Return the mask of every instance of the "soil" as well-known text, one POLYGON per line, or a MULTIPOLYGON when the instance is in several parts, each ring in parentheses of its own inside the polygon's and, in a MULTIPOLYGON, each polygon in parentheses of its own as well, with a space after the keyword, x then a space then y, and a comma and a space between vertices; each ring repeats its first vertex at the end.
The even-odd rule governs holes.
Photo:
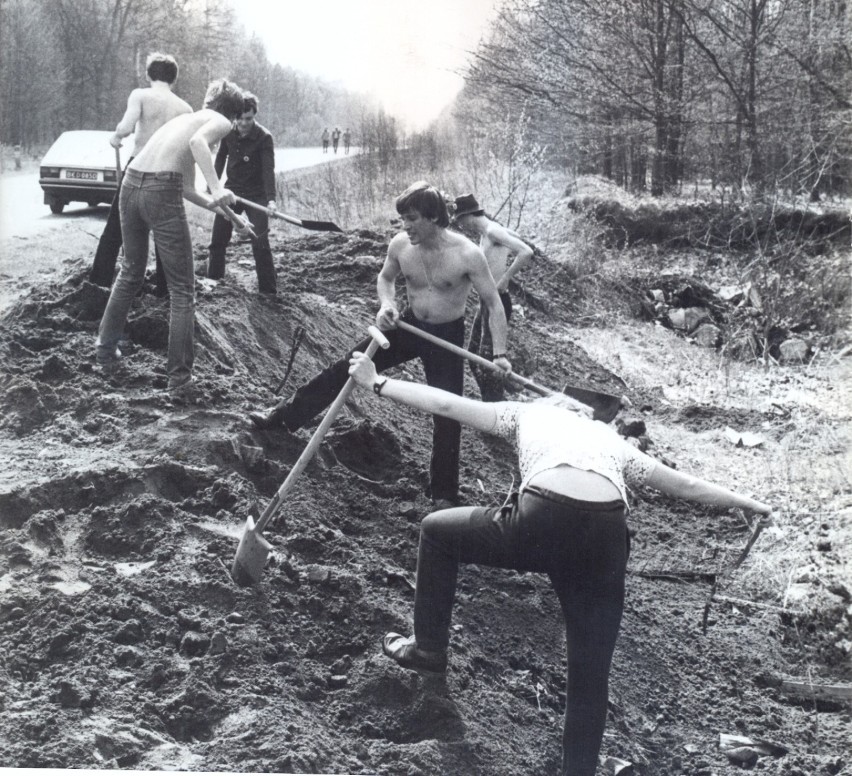
MULTIPOLYGON (((282 393, 287 393, 362 337, 375 311, 374 283, 390 234, 355 232, 276 238, 280 299, 260 298, 247 245, 232 246, 225 282, 198 282, 196 377, 202 398, 174 405, 164 392, 168 305, 147 283, 131 311, 123 371, 107 378, 94 367, 94 337, 108 293, 85 282, 90 255, 73 256, 51 280, 19 278, 18 298, 0 326, 0 409, 0 763, 15 767, 309 773, 506 775, 558 773, 564 698, 565 648, 559 609, 545 577, 476 567, 461 570, 447 679, 427 679, 400 669, 380 653, 380 638, 388 630, 410 633, 418 526, 430 505, 424 495, 431 436, 429 419, 371 395, 354 394, 266 535, 274 550, 258 586, 238 588, 228 572, 248 515, 258 516, 304 448, 312 429, 294 433, 253 431, 245 413, 273 403, 300 325, 306 332, 282 393)), ((609 718, 601 757, 633 763, 633 774, 707 776, 741 771, 719 747, 720 735, 741 735, 783 746, 757 758, 756 773, 796 776, 851 774, 848 703, 791 698, 780 683, 785 679, 848 685, 850 640, 849 518, 852 501, 844 469, 849 415, 848 362, 826 356, 799 367, 719 366, 717 354, 626 312, 605 326, 578 328, 573 313, 583 289, 542 256, 524 277, 510 339, 514 368, 542 385, 585 384, 626 393, 633 405, 620 419, 645 422, 650 454, 781 505, 783 520, 762 535, 741 568, 726 574, 751 532, 742 514, 666 500, 651 492, 636 493, 631 513, 632 547, 626 609, 611 676, 609 718), (761 435, 759 446, 733 446, 725 427, 761 435)), ((510 449, 468 429, 462 437, 462 498, 467 503, 499 503, 518 479, 510 449)), ((412 362, 396 373, 422 381, 420 364, 412 362)))

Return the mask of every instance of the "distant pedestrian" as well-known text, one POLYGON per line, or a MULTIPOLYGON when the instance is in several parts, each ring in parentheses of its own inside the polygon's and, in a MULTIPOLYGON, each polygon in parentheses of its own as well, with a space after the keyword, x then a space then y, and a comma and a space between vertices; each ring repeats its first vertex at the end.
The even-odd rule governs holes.
POLYGON ((321 136, 323 153, 327 153, 329 144, 329 133, 328 128, 324 128, 321 136))
MULTIPOLYGON (((447 671, 453 608, 460 563, 547 574, 562 608, 567 650, 562 776, 594 776, 598 771, 598 758, 606 724, 610 667, 624 609, 626 568, 629 552, 627 488, 647 486, 675 498, 724 507, 735 507, 770 516, 771 506, 692 475, 677 471, 639 451, 606 425, 582 415, 567 396, 559 394, 530 402, 482 403, 424 384, 377 375, 375 364, 361 351, 351 357, 349 373, 360 388, 427 413, 438 414, 484 433, 499 436, 513 445, 522 480, 519 490, 500 507, 459 507, 432 512, 421 521, 413 607, 414 635, 385 634, 382 651, 404 669, 440 675, 447 671)), ((462 677, 478 669, 466 659, 467 649, 456 658, 462 677)), ((539 652, 548 650, 539 642, 539 652)))
MULTIPOLYGON (((155 131, 176 116, 192 112, 192 106, 171 92, 180 72, 177 63, 172 56, 156 52, 149 55, 146 64, 146 74, 150 83, 149 87, 134 89, 129 96, 125 113, 110 140, 110 144, 117 149, 122 146, 122 140, 134 133, 134 147, 128 166, 141 151, 155 131)), ((119 191, 112 202, 105 226, 97 246, 89 279, 92 283, 108 288, 112 285, 117 259, 123 242, 119 210, 119 191)), ((162 297, 167 293, 167 284, 159 254, 155 245, 156 277, 156 293, 162 297)))
POLYGON ((347 127, 343 133, 344 152, 348 155, 350 150, 351 132, 347 127))
MULTIPOLYGON (((242 112, 235 122, 235 128, 221 141, 215 160, 215 170, 218 177, 227 169, 226 185, 234 194, 274 211, 277 207, 276 196, 274 142, 271 133, 257 122, 258 98, 247 91, 242 112)), ((266 212, 248 208, 238 203, 232 209, 237 213, 245 213, 253 225, 256 236, 251 243, 260 293, 274 296, 276 292, 276 276, 269 238, 269 218, 266 212)), ((225 253, 232 236, 233 225, 229 218, 217 214, 213 224, 207 271, 208 279, 223 279, 225 272, 225 253)))
POLYGON ((22 148, 20 144, 15 144, 13 151, 13 155, 15 163, 15 170, 22 170, 22 148))
MULTIPOLYGON (((487 217, 472 193, 456 197, 454 205, 454 223, 477 237, 494 279, 508 322, 512 313, 512 302, 508 289, 510 280, 532 260, 534 250, 514 232, 487 217)), ((488 312, 480 304, 472 324, 468 349, 486 358, 491 358, 493 350, 487 319, 488 312)), ((491 371, 471 362, 470 367, 480 389, 482 401, 502 401, 504 397, 504 383, 502 378, 491 371)))
POLYGON ((107 374, 118 367, 121 353, 117 346, 132 303, 144 279, 150 234, 159 248, 170 291, 170 308, 167 369, 169 394, 176 399, 182 398, 191 386, 194 351, 195 274, 191 238, 183 201, 184 197, 205 208, 211 204, 195 188, 196 164, 211 191, 213 205, 235 205, 233 192, 224 188, 216 175, 210 150, 231 131, 232 123, 243 111, 244 95, 237 85, 221 79, 210 84, 201 110, 174 118, 156 131, 126 169, 119 196, 119 203, 125 251, 123 260, 100 323, 97 344, 97 363, 107 374))
POLYGON ((334 153, 336 154, 338 150, 339 141, 340 139, 341 133, 338 127, 335 127, 332 133, 332 140, 334 153))

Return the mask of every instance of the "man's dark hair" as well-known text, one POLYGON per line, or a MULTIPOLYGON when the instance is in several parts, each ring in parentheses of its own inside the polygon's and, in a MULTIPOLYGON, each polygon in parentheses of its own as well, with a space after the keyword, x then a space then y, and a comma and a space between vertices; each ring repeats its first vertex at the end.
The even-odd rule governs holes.
POLYGON ((413 184, 397 197, 395 205, 397 211, 401 216, 412 210, 416 211, 423 217, 434 221, 439 226, 446 228, 449 224, 449 216, 446 203, 438 189, 424 181, 419 181, 413 184))
POLYGON ((172 84, 177 80, 179 69, 176 60, 170 55, 154 52, 148 56, 146 63, 146 70, 148 78, 152 81, 160 81, 172 84))
POLYGON ((217 111, 230 120, 237 118, 244 110, 244 93, 236 84, 225 79, 218 79, 209 84, 204 102, 204 107, 217 111))
POLYGON ((257 96, 247 91, 244 94, 244 100, 243 113, 251 111, 257 114, 259 103, 257 96))

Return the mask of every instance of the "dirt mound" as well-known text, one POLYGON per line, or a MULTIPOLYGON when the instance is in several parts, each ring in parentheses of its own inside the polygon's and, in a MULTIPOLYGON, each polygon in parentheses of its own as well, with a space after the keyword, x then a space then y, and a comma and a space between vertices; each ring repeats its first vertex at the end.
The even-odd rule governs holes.
MULTIPOLYGON (((375 275, 385 253, 387 235, 362 231, 294 239, 278 244, 280 302, 259 297, 247 246, 233 248, 225 282, 199 281, 196 376, 202 399, 174 406, 164 392, 168 303, 146 286, 130 312, 122 371, 106 379, 94 367, 94 340, 106 293, 86 282, 82 260, 60 284, 35 288, 3 319, 0 461, 0 762, 17 767, 108 768, 398 774, 550 774, 558 771, 564 692, 564 649, 558 605, 545 578, 470 567, 461 572, 448 679, 426 680, 401 670, 381 655, 378 641, 386 630, 410 631, 418 523, 425 514, 430 422, 412 411, 365 395, 354 396, 267 535, 274 549, 260 586, 237 588, 228 571, 247 514, 257 516, 303 450, 310 433, 255 432, 244 413, 273 402, 299 325, 307 332, 294 360, 287 392, 361 337, 373 316, 375 275)), ((786 666, 769 620, 717 602, 707 638, 699 630, 708 586, 641 576, 659 557, 711 579, 730 559, 723 553, 702 556, 678 534, 681 521, 732 552, 746 539, 746 525, 711 510, 675 508, 646 494, 638 503, 628 604, 611 683, 610 719, 603 753, 636 762, 643 774, 724 774, 730 766, 715 745, 721 731, 783 741, 795 753, 769 766, 776 774, 838 774, 840 745, 825 740, 833 722, 824 720, 816 742, 809 709, 790 705, 754 678, 786 666)), ((513 352, 517 369, 543 385, 583 384, 622 389, 624 384, 564 334, 567 306, 528 306, 513 320, 513 352)), ((461 496, 469 503, 500 503, 518 474, 503 443, 464 431, 461 496)), ((529 272, 528 292, 546 300, 556 271, 529 272)), ((401 370, 422 380, 418 363, 401 370)), ((652 397, 643 404, 650 419, 657 407, 652 397)))

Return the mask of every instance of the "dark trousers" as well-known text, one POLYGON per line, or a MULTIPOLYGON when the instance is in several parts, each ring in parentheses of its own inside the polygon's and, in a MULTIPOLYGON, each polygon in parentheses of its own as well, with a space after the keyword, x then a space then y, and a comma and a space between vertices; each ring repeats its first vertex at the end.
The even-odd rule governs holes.
POLYGON ((629 550, 624 504, 620 501, 604 503, 578 501, 530 487, 503 508, 457 508, 429 514, 421 524, 414 611, 415 638, 418 648, 434 651, 447 649, 459 563, 469 563, 548 574, 558 597, 565 620, 567 647, 566 708, 563 731, 563 776, 594 776, 605 726, 610 666, 623 611, 626 564, 629 550))
MULTIPOLYGON (((416 358, 421 359, 428 384, 459 395, 463 394, 464 362, 460 357, 415 335, 396 329, 383 332, 391 344, 387 350, 379 349, 373 359, 378 373, 416 358)), ((350 352, 321 372, 309 382, 301 386, 289 401, 282 401, 278 406, 283 412, 283 422, 291 431, 300 428, 331 404, 348 379, 350 352)), ((430 469, 430 486, 428 495, 435 499, 457 500, 459 480, 458 472, 461 431, 460 423, 435 415, 433 419, 433 439, 430 469)), ((458 346, 464 342, 464 318, 442 324, 430 324, 416 319, 410 311, 406 311, 401 318, 414 326, 458 346)), ((352 349, 364 352, 370 342, 368 337, 352 349)))
MULTIPOLYGON (((119 204, 119 191, 117 191, 110 208, 105 226, 97 246, 89 279, 91 283, 108 288, 112 285, 118 256, 123 243, 123 238, 121 228, 119 204)), ((167 283, 159 252, 155 244, 155 281, 157 290, 164 293, 167 289, 167 283)))
MULTIPOLYGON (((488 310, 480 303, 472 324, 468 350, 487 359, 491 359, 493 355, 493 346, 489 324, 488 310)), ((470 366, 471 371, 479 387, 482 400, 488 402, 504 401, 504 379, 499 375, 471 361, 470 366)), ((500 298, 504 309, 507 322, 511 319, 512 304, 509 292, 500 292, 500 298)))
MULTIPOLYGON (((240 214, 245 213, 250 221, 257 236, 251 243, 260 293, 276 293, 277 284, 273 258, 269 241, 269 226, 267 213, 237 203, 232 208, 235 213, 240 214)), ((233 232, 233 224, 229 219, 217 214, 214 219, 210 246, 207 276, 212 279, 223 279, 225 271, 225 254, 233 232)), ((243 197, 257 204, 266 205, 262 197, 243 197)))

